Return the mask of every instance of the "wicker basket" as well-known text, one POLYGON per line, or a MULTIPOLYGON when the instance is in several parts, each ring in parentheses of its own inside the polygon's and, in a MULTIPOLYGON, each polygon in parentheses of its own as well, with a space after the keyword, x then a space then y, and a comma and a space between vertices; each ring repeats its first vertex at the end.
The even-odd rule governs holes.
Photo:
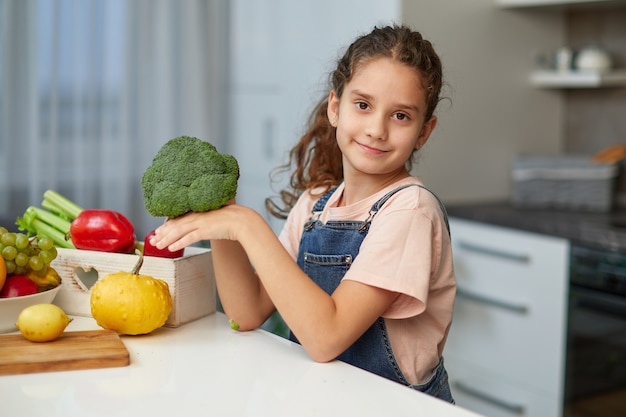
POLYGON ((618 166, 613 164, 602 164, 594 163, 589 156, 567 155, 563 156, 520 156, 516 159, 512 170, 513 190, 512 202, 515 207, 524 208, 554 208, 559 209, 604 212, 612 210, 615 193, 615 182, 618 172, 618 166))

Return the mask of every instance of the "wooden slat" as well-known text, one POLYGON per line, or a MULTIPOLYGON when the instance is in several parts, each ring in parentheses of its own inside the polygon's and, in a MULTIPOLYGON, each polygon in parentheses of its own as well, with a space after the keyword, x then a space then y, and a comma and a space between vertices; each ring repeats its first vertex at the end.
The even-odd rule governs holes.
POLYGON ((28 341, 21 334, 5 335, 0 336, 0 375, 6 375, 58 371, 117 367, 129 365, 130 360, 128 351, 116 332, 108 330, 82 331, 66 332, 54 341, 38 343, 28 341))

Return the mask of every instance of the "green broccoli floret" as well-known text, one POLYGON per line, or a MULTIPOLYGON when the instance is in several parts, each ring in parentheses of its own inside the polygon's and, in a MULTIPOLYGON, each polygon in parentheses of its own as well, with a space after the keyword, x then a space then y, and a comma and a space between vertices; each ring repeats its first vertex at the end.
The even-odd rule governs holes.
POLYGON ((239 175, 239 165, 233 156, 219 153, 213 145, 194 137, 182 136, 170 140, 162 146, 155 156, 151 164, 144 172, 141 180, 144 202, 147 211, 152 215, 158 217, 164 216, 171 218, 177 217, 188 212, 203 212, 220 208, 229 200, 235 197, 239 175))

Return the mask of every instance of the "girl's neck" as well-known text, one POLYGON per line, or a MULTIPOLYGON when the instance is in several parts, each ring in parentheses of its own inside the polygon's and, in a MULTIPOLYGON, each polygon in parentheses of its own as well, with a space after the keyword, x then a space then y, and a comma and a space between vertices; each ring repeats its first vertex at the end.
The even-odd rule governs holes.
POLYGON ((374 176, 370 175, 364 176, 354 176, 346 175, 344 178, 344 188, 343 193, 338 202, 338 206, 346 206, 358 202, 375 194, 392 184, 402 179, 409 177, 410 175, 405 169, 392 175, 386 176, 374 176))

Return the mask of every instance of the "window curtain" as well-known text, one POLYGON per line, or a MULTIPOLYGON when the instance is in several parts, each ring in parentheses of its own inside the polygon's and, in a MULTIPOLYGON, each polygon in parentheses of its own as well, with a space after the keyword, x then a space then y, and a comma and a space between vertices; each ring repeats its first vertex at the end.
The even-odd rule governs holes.
POLYGON ((133 222, 139 239, 163 221, 148 214, 144 208, 140 180, 143 173, 160 147, 169 139, 182 135, 197 136, 222 148, 226 147, 227 127, 228 0, 222 0, 72 0, 0 0, 0 218, 11 223, 30 205, 40 205, 44 190, 55 189, 85 208, 105 208, 122 212, 133 222))

